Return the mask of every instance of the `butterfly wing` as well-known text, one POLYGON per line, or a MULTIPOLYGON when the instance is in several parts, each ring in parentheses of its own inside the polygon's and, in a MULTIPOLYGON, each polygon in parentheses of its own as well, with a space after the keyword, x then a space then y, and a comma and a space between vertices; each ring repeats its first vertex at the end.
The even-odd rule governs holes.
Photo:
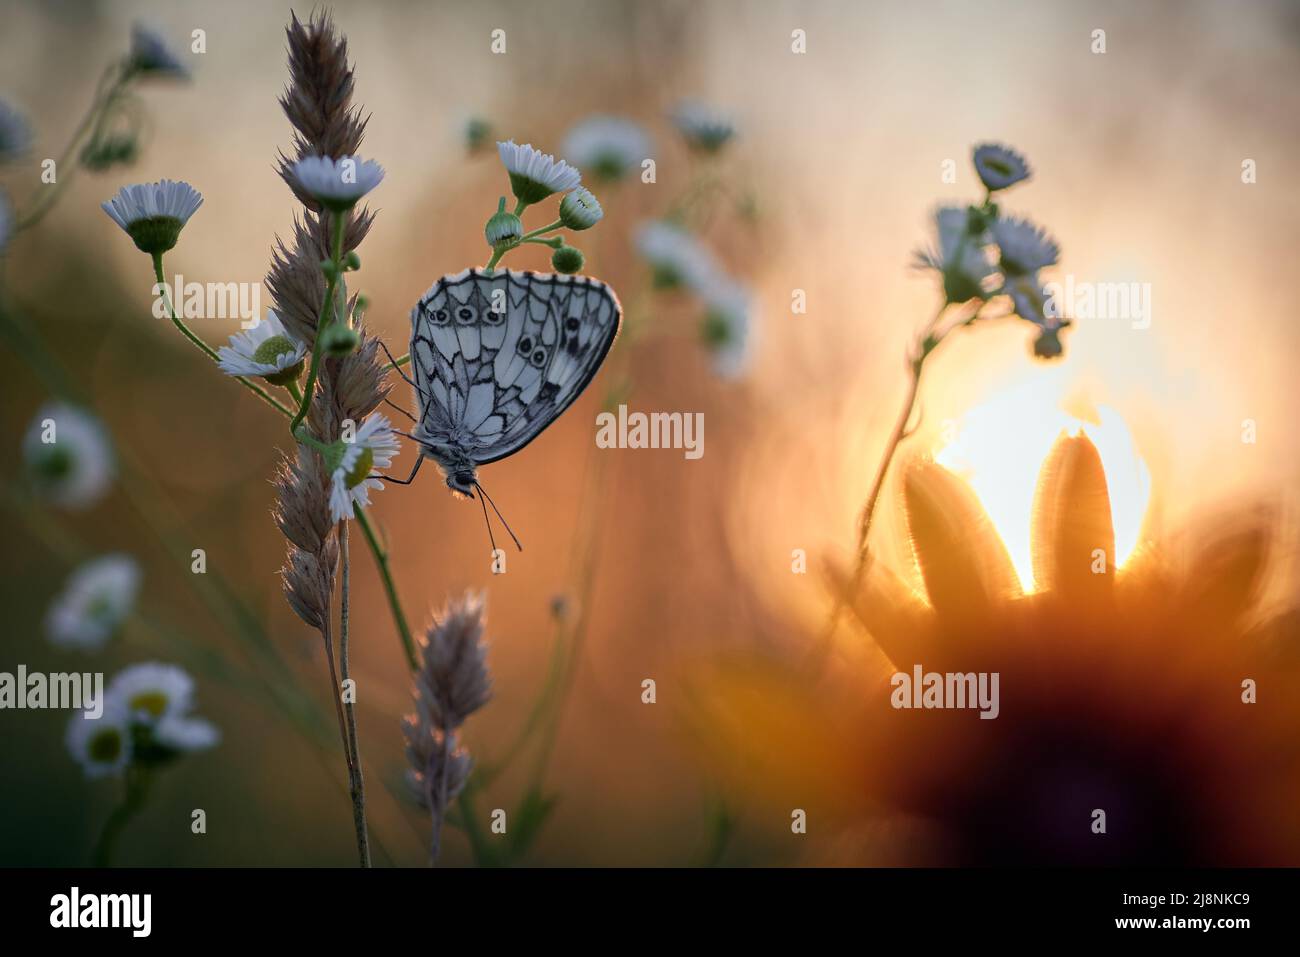
POLYGON ((623 316, 618 300, 609 286, 588 277, 499 270, 489 275, 479 268, 440 278, 412 310, 411 357, 420 411, 417 438, 450 446, 479 464, 494 462, 523 448, 553 421, 581 394, 599 369, 616 336, 623 316))

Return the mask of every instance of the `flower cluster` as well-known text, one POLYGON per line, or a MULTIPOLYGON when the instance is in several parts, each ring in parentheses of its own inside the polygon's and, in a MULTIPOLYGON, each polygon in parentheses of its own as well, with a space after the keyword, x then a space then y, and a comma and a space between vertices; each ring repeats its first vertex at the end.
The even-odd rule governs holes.
POLYGON ((1039 331, 1032 350, 1038 358, 1056 358, 1064 352, 1059 333, 1070 325, 1046 299, 1039 271, 1056 264, 1060 255, 1057 243, 1041 228, 1026 219, 1004 215, 993 195, 1030 178, 1031 172, 1025 159, 1013 149, 993 144, 978 145, 972 157, 977 173, 987 192, 981 205, 939 207, 934 214, 936 243, 915 253, 914 265, 940 274, 946 304, 953 305, 979 300, 981 305, 1000 295, 1009 298, 1012 313, 1032 323, 1039 331))
POLYGON ((120 774, 129 767, 152 768, 167 765, 184 754, 210 748, 218 743, 221 734, 210 722, 192 715, 194 688, 193 680, 182 668, 151 662, 130 666, 114 677, 105 690, 101 713, 83 712, 71 718, 66 735, 67 747, 89 779, 120 774))
POLYGON ((571 275, 580 272, 585 264, 585 257, 578 248, 568 244, 563 237, 544 235, 562 228, 577 232, 591 228, 603 218, 604 212, 597 198, 581 184, 581 172, 567 162, 541 152, 529 144, 520 145, 512 141, 498 142, 498 154, 507 172, 516 204, 513 210, 507 210, 505 197, 500 198, 497 211, 485 225, 485 239, 493 251, 486 268, 492 270, 506 253, 524 244, 544 245, 552 249, 552 266, 558 272, 571 275), (565 193, 560 202, 558 218, 546 226, 525 232, 521 218, 525 209, 557 193, 565 193))

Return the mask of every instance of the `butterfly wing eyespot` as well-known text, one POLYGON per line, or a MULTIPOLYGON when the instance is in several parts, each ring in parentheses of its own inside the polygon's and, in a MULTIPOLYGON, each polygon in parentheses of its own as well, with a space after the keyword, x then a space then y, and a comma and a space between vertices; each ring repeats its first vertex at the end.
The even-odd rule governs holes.
POLYGON ((620 328, 622 313, 617 298, 605 284, 588 278, 498 270, 489 275, 476 268, 439 279, 412 312, 412 367, 419 409, 419 434, 443 450, 434 458, 454 467, 445 471, 456 480, 461 459, 480 465, 509 456, 531 442, 585 390, 601 366, 620 328))

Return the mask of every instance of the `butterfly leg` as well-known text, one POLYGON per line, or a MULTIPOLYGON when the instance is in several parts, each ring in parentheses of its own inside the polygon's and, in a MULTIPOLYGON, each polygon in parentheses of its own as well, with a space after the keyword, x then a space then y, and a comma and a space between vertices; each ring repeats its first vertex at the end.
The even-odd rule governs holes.
POLYGON ((392 408, 401 413, 414 422, 416 421, 415 416, 405 409, 397 405, 390 400, 386 398, 383 401, 392 408))
POLYGON ((390 481, 396 484, 409 485, 413 483, 424 459, 423 454, 417 458, 414 467, 406 480, 396 478, 390 475, 379 475, 378 477, 386 481, 390 481))
POLYGON ((379 344, 387 356, 394 370, 410 385, 418 391, 418 387, 414 381, 409 377, 399 365, 384 341, 380 338, 376 337, 379 344))

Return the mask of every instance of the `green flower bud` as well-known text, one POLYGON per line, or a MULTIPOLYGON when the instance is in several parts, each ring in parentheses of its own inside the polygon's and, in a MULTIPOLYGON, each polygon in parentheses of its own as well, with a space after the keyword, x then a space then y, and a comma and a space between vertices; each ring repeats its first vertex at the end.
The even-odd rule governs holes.
POLYGON ((564 226, 575 231, 585 230, 595 225, 603 216, 603 211, 596 197, 583 187, 579 187, 565 195, 560 204, 559 219, 564 226))
POLYGON ((347 355, 353 352, 359 344, 359 334, 349 326, 336 322, 328 327, 323 334, 322 347, 328 355, 337 357, 347 355))
POLYGON ((349 251, 344 258, 344 268, 347 270, 356 270, 360 268, 361 262, 358 254, 354 251, 349 251))
POLYGON ((562 245, 554 251, 551 260, 553 268, 558 272, 564 274, 575 274, 581 271, 585 263, 585 258, 581 251, 575 247, 567 245, 562 245))
POLYGON ((1035 357, 1042 359, 1052 359, 1060 357, 1063 353, 1063 344, 1060 338, 1058 328, 1043 328, 1032 346, 1035 357))
POLYGON ((505 210, 506 201, 503 196, 499 202, 499 209, 488 221, 485 228, 485 237, 489 246, 496 250, 510 249, 518 245, 523 233, 522 224, 519 216, 505 210))

